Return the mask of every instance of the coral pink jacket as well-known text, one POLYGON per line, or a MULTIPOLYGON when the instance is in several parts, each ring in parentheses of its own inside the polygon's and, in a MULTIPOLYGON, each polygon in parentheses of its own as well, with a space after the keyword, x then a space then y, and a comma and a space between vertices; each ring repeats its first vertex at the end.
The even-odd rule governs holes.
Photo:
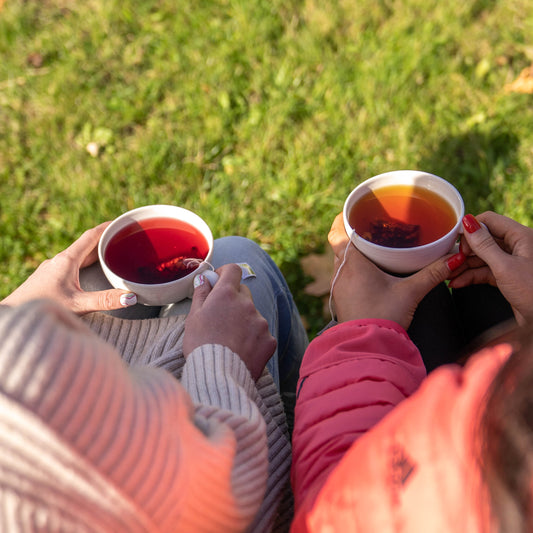
POLYGON ((511 351, 507 344, 484 351, 473 357, 464 369, 455 365, 441 367, 427 378, 420 354, 403 329, 394 322, 379 320, 360 320, 342 324, 328 330, 310 344, 301 367, 293 437, 293 461, 292 474, 296 514, 291 532, 392 532, 487 531, 489 522, 487 496, 483 487, 477 462, 479 446, 476 429, 487 388, 511 351))

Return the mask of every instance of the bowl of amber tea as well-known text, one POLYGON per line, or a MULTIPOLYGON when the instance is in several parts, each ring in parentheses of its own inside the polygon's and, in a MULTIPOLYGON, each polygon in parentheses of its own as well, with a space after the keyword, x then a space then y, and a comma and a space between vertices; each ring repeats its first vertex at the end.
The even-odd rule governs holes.
POLYGON ((426 172, 407 170, 400 170, 385 173, 375 176, 363 182, 352 191, 345 202, 343 213, 345 229, 355 247, 385 271, 401 274, 414 273, 451 251, 456 242, 462 227, 461 223, 464 212, 464 205, 461 195, 451 183, 440 177, 426 172))
POLYGON ((175 303, 193 295, 193 280, 196 275, 208 268, 213 248, 213 238, 212 233, 206 222, 196 214, 184 208, 170 205, 150 205, 131 210, 116 218, 105 230, 100 239, 98 247, 99 260, 104 273, 113 287, 129 290, 136 293, 138 302, 147 305, 163 305, 175 303))

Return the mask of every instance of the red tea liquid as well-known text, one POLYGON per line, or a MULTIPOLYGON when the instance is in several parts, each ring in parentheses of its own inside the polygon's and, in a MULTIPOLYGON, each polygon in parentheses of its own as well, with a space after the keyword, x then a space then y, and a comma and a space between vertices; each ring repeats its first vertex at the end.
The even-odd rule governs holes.
POLYGON ((447 201, 435 192, 421 187, 405 185, 391 185, 370 192, 357 201, 350 211, 349 218, 350 226, 361 236, 374 243, 396 248, 402 248, 425 245, 439 239, 448 233, 456 225, 457 217, 453 208, 447 201))
POLYGON ((164 217, 156 217, 135 222, 130 224, 118 232, 110 241, 105 251, 104 259, 111 270, 123 278, 132 282, 146 284, 166 283, 183 277, 192 272, 198 267, 198 262, 182 262, 187 258, 205 259, 209 250, 208 243, 200 231, 188 223, 170 218, 164 217))

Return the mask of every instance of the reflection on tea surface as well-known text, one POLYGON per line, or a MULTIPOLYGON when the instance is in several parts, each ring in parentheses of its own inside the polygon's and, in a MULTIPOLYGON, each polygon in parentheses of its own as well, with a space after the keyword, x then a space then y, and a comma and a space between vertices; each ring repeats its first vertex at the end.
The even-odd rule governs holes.
POLYGON ((349 216, 349 223, 356 233, 371 242, 384 246, 396 248, 404 248, 424 245, 439 239, 448 233, 456 223, 457 219, 454 209, 446 200, 436 193, 423 187, 404 185, 393 185, 383 187, 369 192, 357 201, 351 210, 349 216))
POLYGON ((150 284, 166 283, 183 277, 195 270, 208 253, 208 244, 201 232, 188 223, 175 219, 163 217, 154 217, 129 224, 115 235, 108 244, 105 253, 105 260, 109 268, 124 279, 135 283, 150 284), (200 261, 187 261, 188 258, 196 258, 200 261))

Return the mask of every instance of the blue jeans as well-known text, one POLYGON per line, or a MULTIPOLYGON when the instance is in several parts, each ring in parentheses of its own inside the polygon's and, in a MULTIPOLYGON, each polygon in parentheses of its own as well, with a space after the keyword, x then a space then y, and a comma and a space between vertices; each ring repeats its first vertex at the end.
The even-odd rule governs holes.
MULTIPOLYGON (((267 253, 251 240, 241 237, 232 236, 215 240, 211 263, 215 268, 228 263, 248 263, 255 272, 256 277, 247 279, 242 282, 249 287, 256 307, 268 323, 270 332, 277 339, 277 349, 266 365, 285 401, 295 392, 302 358, 308 343, 308 338, 290 291, 282 274, 267 253)), ((187 314, 190 308, 191 300, 187 299, 164 308, 139 305, 128 308, 109 312, 109 314, 123 318, 131 319, 154 318, 160 316, 187 314)), ((80 271, 80 282, 83 290, 100 290, 111 288, 98 263, 80 271)))
POLYGON ((227 237, 215 240, 213 259, 212 263, 216 268, 229 262, 248 263, 252 268, 257 276, 243 281, 250 289, 255 305, 258 310, 268 322, 271 334, 277 339, 277 350, 267 364, 269 370, 282 394, 286 392, 295 392, 299 375, 299 370, 302 358, 308 343, 308 337, 290 291, 284 278, 280 271, 268 254, 252 241, 241 237, 227 237))

